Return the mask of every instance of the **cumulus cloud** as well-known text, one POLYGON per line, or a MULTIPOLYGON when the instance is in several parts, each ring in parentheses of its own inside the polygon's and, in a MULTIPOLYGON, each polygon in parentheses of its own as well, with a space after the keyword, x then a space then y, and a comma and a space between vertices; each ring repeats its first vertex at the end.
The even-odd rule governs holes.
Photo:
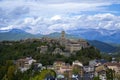
POLYGON ((102 6, 108 6, 114 3, 115 1, 115 3, 119 3, 120 1, 116 0, 112 1, 112 0, 107 1, 103 0, 105 1, 99 0, 95 1, 83 0, 85 1, 81 0, 73 0, 75 1, 71 0, 4 0, 0 2, 0 7, 5 9, 9 11, 9 10, 13 10, 12 12, 16 13, 14 12, 16 12, 20 14, 21 14, 20 11, 26 13, 25 12, 25 11, 30 13, 28 14, 31 16, 35 15, 33 16, 50 16, 59 14, 63 15, 62 14, 74 13, 78 13, 82 11, 106 11, 106 8, 102 6), (18 9, 19 11, 17 11, 18 9), (22 6, 24 7, 21 7, 22 6))
POLYGON ((61 30, 70 31, 68 30, 84 29, 97 29, 101 28, 105 29, 112 30, 120 29, 120 16, 116 16, 112 14, 108 13, 104 14, 100 14, 92 15, 79 15, 70 17, 62 16, 60 17, 59 15, 48 18, 36 17, 38 18, 30 17, 26 18, 19 22, 18 22, 15 24, 14 25, 3 28, 1 28, 1 30, 3 29, 14 28, 23 29, 28 32, 34 34, 39 34, 37 33, 44 34, 48 34, 54 32, 60 32, 61 30))
POLYGON ((58 32, 62 30, 66 30, 66 31, 70 30, 74 30, 82 28, 87 29, 89 28, 96 29, 102 28, 107 29, 120 29, 120 16, 115 15, 109 12, 112 12, 105 7, 114 4, 120 4, 120 1, 116 0, 98 0, 94 1, 86 0, 0 0, 0 30, 11 29, 13 28, 22 29, 30 33, 35 34, 39 33, 44 34, 48 34, 54 32, 58 32), (85 11, 99 12, 99 14, 95 13, 97 14, 90 15, 88 12, 88 14, 84 14, 84 10, 85 11), (74 15, 74 14, 78 14, 79 15, 74 15))

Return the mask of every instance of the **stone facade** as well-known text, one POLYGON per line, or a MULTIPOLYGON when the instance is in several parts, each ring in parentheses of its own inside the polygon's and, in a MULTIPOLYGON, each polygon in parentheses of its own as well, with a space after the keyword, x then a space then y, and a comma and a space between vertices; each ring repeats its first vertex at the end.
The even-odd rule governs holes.
POLYGON ((94 72, 94 66, 84 66, 83 68, 85 72, 94 72))
POLYGON ((71 53, 73 53, 75 51, 81 50, 82 46, 81 48, 80 44, 73 44, 69 43, 65 45, 66 50, 70 52, 71 53))
POLYGON ((21 70, 23 72, 27 70, 31 67, 32 63, 36 62, 37 61, 31 58, 32 57, 28 57, 23 59, 18 59, 16 62, 16 64, 17 68, 21 70))
POLYGON ((108 67, 108 68, 114 70, 116 73, 120 73, 120 63, 113 63, 110 62, 103 64, 108 67))
POLYGON ((41 46, 40 49, 40 53, 46 53, 48 49, 48 46, 41 46))
POLYGON ((72 77, 73 71, 74 69, 78 70, 78 74, 83 75, 83 64, 77 60, 76 61, 75 60, 71 66, 70 64, 60 61, 58 61, 54 62, 53 66, 56 73, 59 74, 68 75, 70 79, 72 77))
MULTIPOLYGON (((57 39, 47 38, 49 37, 44 37, 40 40, 43 42, 45 42, 50 45, 49 46, 50 47, 54 46, 51 44, 57 44, 55 45, 59 48, 57 48, 51 53, 55 54, 60 53, 58 54, 68 55, 65 53, 73 54, 77 51, 82 50, 80 49, 89 47, 89 44, 87 43, 88 42, 82 39, 67 39, 65 36, 65 31, 62 31, 61 33, 61 37, 57 39), (60 46, 66 47, 65 48, 62 52, 62 50, 58 47, 60 46)), ((37 48, 38 49, 40 49, 40 53, 46 53, 48 49, 48 46, 42 46, 37 48)))
POLYGON ((60 48, 56 48, 53 52, 53 54, 59 54, 63 55, 64 53, 63 52, 60 48))
POLYGON ((82 48, 86 48, 89 47, 88 43, 86 43, 88 42, 82 39, 77 40, 73 39, 66 39, 65 34, 65 32, 63 30, 61 33, 61 38, 58 40, 60 40, 60 44, 65 46, 65 50, 70 52, 71 53, 81 50, 82 48))

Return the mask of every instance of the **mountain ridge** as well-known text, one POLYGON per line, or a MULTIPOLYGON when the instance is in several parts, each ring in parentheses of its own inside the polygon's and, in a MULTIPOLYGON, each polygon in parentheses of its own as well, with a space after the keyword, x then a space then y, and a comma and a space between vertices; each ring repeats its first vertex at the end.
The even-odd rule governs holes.
POLYGON ((7 40, 19 40, 29 38, 37 38, 41 36, 42 35, 34 35, 26 32, 20 29, 13 29, 6 32, 2 32, 1 30, 0 35, 0 41, 7 40))
MULTIPOLYGON (((7 40, 19 40, 29 38, 39 38, 44 37, 59 38, 61 36, 61 35, 62 34, 57 32, 46 35, 38 34, 31 34, 19 29, 13 29, 7 32, 0 32, 0 41, 7 40)), ((93 46, 94 46, 100 50, 102 52, 107 52, 107 53, 119 51, 118 48, 118 46, 114 46, 113 43, 109 44, 110 43, 105 43, 105 42, 98 40, 100 39, 96 40, 94 38, 90 39, 88 38, 86 39, 86 36, 89 37, 90 37, 90 35, 92 36, 91 34, 93 33, 90 34, 90 33, 90 31, 88 36, 88 32, 85 36, 84 38, 83 36, 85 35, 79 36, 77 36, 82 34, 73 35, 75 34, 70 34, 70 33, 65 35, 67 39, 68 38, 72 39, 70 38, 76 39, 80 39, 81 38, 85 39, 93 46)), ((97 35, 96 33, 95 35, 95 31, 94 33, 93 31, 94 35, 98 36, 97 35)), ((75 33, 77 33, 76 31, 75 33)), ((79 34, 79 31, 78 32, 79 34)))
POLYGON ((111 43, 115 43, 120 44, 119 38, 120 40, 120 36, 119 33, 120 35, 120 30, 113 30, 99 29, 76 29, 78 30, 69 31, 68 30, 69 34, 73 35, 77 37, 79 37, 90 40, 98 40, 104 42, 111 43))
POLYGON ((94 46, 102 52, 105 52, 110 53, 119 51, 117 46, 114 46, 110 44, 96 40, 87 40, 90 45, 94 46))

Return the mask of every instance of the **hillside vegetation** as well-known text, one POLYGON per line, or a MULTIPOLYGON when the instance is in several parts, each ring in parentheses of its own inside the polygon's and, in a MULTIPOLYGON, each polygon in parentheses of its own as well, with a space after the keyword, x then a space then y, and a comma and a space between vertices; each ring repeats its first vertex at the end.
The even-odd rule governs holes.
POLYGON ((16 60, 21 58, 30 57, 31 57, 37 60, 37 62, 41 63, 44 65, 42 66, 52 65, 54 61, 59 61, 57 60, 63 61, 67 63, 70 63, 70 65, 73 61, 78 60, 82 62, 84 64, 88 64, 88 61, 92 59, 101 58, 100 52, 95 48, 93 47, 88 48, 80 50, 81 51, 76 52, 76 55, 72 54, 68 57, 67 57, 63 55, 57 54, 53 55, 52 52, 56 47, 58 47, 62 49, 64 47, 62 47, 57 43, 52 43, 52 47, 48 47, 49 49, 49 51, 44 54, 41 54, 39 50, 37 50, 37 46, 38 47, 42 45, 46 45, 48 46, 50 45, 46 42, 37 41, 29 42, 23 42, 25 43, 18 41, 4 41, 0 43, 0 57, 1 55, 0 62, 0 72, 3 74, 0 74, 0 79, 2 79, 8 77, 9 79, 10 80, 28 80, 35 75, 37 74, 30 74, 32 73, 32 69, 28 70, 27 72, 21 73, 21 72, 17 70, 17 73, 15 73, 16 69, 17 69, 14 63, 15 61, 16 60), (55 45, 57 44, 58 46, 55 45))

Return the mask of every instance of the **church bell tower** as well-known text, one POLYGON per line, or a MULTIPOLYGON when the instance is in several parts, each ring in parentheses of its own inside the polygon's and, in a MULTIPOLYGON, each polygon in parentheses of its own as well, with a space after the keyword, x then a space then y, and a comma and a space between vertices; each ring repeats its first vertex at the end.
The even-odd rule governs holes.
POLYGON ((65 31, 62 31, 61 34, 61 39, 65 39, 65 31))

